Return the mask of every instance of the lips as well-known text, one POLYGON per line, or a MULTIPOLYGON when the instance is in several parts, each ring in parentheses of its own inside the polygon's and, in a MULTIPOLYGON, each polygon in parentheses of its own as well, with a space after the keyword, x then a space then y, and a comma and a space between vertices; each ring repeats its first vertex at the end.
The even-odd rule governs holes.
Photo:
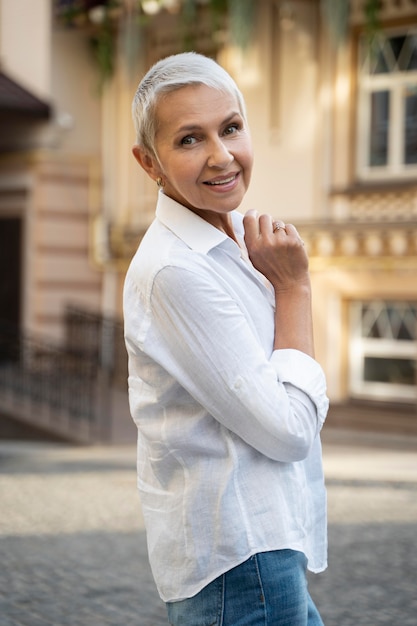
POLYGON ((205 181, 204 184, 211 186, 216 186, 229 185, 229 184, 234 182, 238 176, 239 174, 240 173, 236 173, 221 178, 219 177, 215 179, 209 180, 211 181, 205 181))

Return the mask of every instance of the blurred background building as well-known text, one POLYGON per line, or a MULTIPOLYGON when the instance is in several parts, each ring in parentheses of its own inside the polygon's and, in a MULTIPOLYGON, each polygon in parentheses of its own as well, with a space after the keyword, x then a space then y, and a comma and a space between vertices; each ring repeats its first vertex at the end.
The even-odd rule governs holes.
POLYGON ((331 402, 329 425, 416 434, 417 430, 417 2, 413 0, 34 0, 0 0, 0 435, 52 436, 82 441, 120 441, 134 437, 127 406, 126 367, 121 319, 122 287, 127 265, 153 216, 157 190, 131 157, 134 135, 129 108, 138 81, 151 64, 165 55, 190 48, 213 56, 234 76, 246 99, 255 150, 255 167, 251 186, 241 209, 255 208, 296 224, 309 250, 313 283, 317 358, 326 371, 331 402))

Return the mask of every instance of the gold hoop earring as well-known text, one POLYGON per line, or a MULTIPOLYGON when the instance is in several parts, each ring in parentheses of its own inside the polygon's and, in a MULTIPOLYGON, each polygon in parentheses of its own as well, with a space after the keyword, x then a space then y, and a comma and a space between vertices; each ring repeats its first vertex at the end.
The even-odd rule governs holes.
POLYGON ((158 187, 159 188, 165 187, 164 186, 164 182, 162 178, 163 177, 159 177, 156 179, 156 183, 158 187))

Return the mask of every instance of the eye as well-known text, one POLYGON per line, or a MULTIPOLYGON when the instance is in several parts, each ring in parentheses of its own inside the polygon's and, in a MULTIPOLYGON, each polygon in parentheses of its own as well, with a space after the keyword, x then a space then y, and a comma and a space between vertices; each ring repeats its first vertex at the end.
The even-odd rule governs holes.
POLYGON ((190 135, 181 139, 181 145, 192 145, 196 143, 197 141, 196 137, 190 135))
POLYGON ((236 123, 234 123, 229 125, 225 128, 224 133, 226 135, 231 135, 236 133, 240 128, 240 124, 236 123))

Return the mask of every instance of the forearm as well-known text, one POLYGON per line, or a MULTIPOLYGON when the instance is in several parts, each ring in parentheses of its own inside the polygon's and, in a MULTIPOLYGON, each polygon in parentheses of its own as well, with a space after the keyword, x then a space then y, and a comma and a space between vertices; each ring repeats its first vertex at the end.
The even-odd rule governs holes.
POLYGON ((290 348, 299 350, 314 358, 314 345, 311 300, 311 290, 309 281, 285 290, 276 290, 275 336, 274 341, 274 350, 290 348))
POLYGON ((245 232, 245 240, 249 255, 254 267, 264 275, 273 285, 275 293, 275 326, 274 349, 295 349, 301 351, 314 358, 313 330, 311 304, 311 288, 308 267, 308 258, 302 241, 295 227, 291 224, 280 225, 267 215, 258 216, 257 211, 248 211, 244 218, 245 232))

